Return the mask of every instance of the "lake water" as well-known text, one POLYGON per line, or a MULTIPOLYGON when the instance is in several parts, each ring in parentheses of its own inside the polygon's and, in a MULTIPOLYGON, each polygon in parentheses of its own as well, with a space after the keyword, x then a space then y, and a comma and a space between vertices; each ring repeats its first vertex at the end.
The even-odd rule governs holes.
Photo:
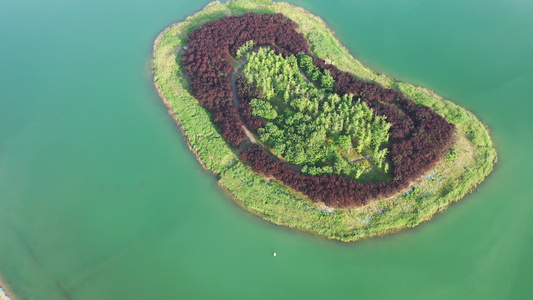
POLYGON ((132 1, 0 0, 0 273, 20 299, 349 299, 533 299, 533 217, 532 150, 533 2, 524 0, 475 1, 455 0, 420 1, 416 0, 342 1, 301 0, 292 2, 322 17, 336 32, 341 42, 360 60, 380 72, 426 87, 469 109, 489 126, 500 158, 495 170, 477 191, 432 220, 416 228, 385 237, 345 244, 267 223, 241 209, 217 187, 214 177, 202 171, 154 90, 151 80, 150 65, 152 42, 165 27, 201 9, 208 1, 132 1))

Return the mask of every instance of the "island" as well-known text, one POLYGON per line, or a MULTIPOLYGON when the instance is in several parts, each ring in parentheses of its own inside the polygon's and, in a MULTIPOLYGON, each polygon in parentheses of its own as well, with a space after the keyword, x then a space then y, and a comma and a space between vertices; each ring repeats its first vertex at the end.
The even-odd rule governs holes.
POLYGON ((475 189, 493 169, 497 156, 487 129, 471 112, 425 89, 374 72, 352 57, 321 19, 302 9, 286 3, 261 0, 242 0, 223 3, 213 2, 194 15, 165 29, 155 41, 153 52, 154 86, 183 133, 185 141, 203 167, 216 175, 219 183, 241 207, 273 223, 296 228, 341 241, 353 241, 372 236, 381 236, 420 224, 475 189))

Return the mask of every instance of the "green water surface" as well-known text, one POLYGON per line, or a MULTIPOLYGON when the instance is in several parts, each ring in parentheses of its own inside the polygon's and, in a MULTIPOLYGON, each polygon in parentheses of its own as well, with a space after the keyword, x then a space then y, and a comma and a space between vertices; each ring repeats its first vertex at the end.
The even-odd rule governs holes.
POLYGON ((201 9, 208 1, 144 1, 0 0, 0 274, 20 299, 500 299, 533 299, 533 180, 531 152, 533 144, 533 2, 522 0, 473 1, 467 0, 292 1, 324 19, 354 56, 380 72, 424 86, 473 111, 490 129, 500 158, 495 170, 475 193, 421 226, 389 236, 345 244, 271 224, 242 210, 217 186, 215 178, 202 170, 155 92, 151 81, 150 64, 153 39, 166 27, 201 9))

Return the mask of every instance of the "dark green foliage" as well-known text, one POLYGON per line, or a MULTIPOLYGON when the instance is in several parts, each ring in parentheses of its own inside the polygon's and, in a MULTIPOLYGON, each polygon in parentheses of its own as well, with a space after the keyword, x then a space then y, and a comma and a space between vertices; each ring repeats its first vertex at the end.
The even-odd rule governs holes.
POLYGON ((450 150, 450 151, 446 156, 446 161, 452 161, 456 159, 457 158, 457 154, 456 149, 452 147, 450 150))
POLYGON ((297 54, 298 64, 309 78, 314 81, 318 81, 323 89, 327 91, 332 91, 335 83, 335 81, 331 74, 329 70, 325 70, 322 72, 319 67, 318 67, 313 64, 313 60, 310 56, 306 55, 302 52, 297 54))
POLYGON ((335 142, 337 146, 345 150, 347 150, 352 147, 352 138, 348 135, 339 135, 335 138, 335 142))
POLYGON ((416 200, 420 193, 420 188, 415 186, 416 187, 413 187, 403 194, 402 198, 406 200, 416 200))
POLYGON ((252 99, 250 103, 252 105, 253 109, 252 114, 255 116, 262 118, 271 120, 277 118, 278 115, 276 111, 269 102, 264 101, 259 99, 252 99))
POLYGON ((335 83, 335 81, 331 74, 329 70, 325 70, 323 75, 321 75, 320 79, 322 88, 323 88, 327 91, 332 91, 335 83))

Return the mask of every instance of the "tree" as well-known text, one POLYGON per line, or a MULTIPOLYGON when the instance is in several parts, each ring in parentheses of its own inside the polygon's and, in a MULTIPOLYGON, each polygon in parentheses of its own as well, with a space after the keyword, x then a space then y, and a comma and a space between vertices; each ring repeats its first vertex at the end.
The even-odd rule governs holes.
POLYGON ((262 118, 270 120, 277 118, 278 114, 275 108, 273 108, 271 104, 265 101, 257 99, 252 99, 250 103, 253 108, 252 113, 252 115, 262 118))
POLYGON ((239 59, 241 58, 243 54, 252 49, 254 45, 254 41, 252 40, 250 40, 245 43, 237 50, 236 54, 236 58, 239 59))
POLYGON ((326 90, 327 91, 332 91, 335 83, 335 81, 331 74, 329 70, 325 70, 323 75, 320 78, 322 88, 326 90))
POLYGON ((336 141, 336 143, 339 147, 343 149, 348 150, 352 145, 351 141, 352 141, 350 136, 344 135, 339 135, 336 141))

